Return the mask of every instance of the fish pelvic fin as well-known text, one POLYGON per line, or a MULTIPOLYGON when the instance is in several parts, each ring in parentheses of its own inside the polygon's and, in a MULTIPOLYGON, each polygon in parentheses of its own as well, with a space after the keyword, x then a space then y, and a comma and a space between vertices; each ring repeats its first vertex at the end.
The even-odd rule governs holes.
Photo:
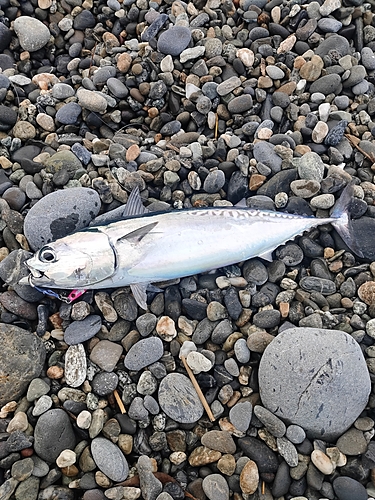
POLYGON ((146 292, 148 285, 147 283, 139 283, 135 284, 131 284, 130 287, 133 294, 133 296, 140 308, 144 310, 147 310, 147 294, 146 292))
POLYGON ((360 257, 363 257, 363 252, 359 246, 354 234, 349 212, 350 205, 354 197, 354 183, 350 182, 344 189, 331 214, 331 218, 333 218, 332 224, 344 241, 347 246, 356 254, 360 257))

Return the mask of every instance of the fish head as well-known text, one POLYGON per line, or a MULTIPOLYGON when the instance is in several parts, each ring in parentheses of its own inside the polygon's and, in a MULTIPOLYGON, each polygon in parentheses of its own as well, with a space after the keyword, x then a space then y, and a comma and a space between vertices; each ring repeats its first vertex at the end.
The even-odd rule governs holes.
POLYGON ((114 272, 116 267, 116 257, 106 234, 94 229, 93 230, 81 231, 47 244, 37 251, 33 257, 25 262, 30 271, 28 281, 30 285, 40 287, 63 288, 69 289, 74 288, 88 288, 111 276, 114 272))

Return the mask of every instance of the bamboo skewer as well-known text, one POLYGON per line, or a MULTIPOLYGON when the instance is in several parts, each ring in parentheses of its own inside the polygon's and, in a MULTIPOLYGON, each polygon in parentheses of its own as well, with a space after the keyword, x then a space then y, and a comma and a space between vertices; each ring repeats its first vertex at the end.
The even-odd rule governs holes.
POLYGON ((126 412, 126 410, 122 401, 119 395, 117 390, 115 389, 113 392, 115 398, 120 410, 122 414, 125 414, 126 412))
POLYGON ((185 356, 181 356, 181 359, 188 374, 191 381, 206 412, 211 422, 215 422, 215 418, 207 402, 197 381, 191 369, 188 365, 185 356))

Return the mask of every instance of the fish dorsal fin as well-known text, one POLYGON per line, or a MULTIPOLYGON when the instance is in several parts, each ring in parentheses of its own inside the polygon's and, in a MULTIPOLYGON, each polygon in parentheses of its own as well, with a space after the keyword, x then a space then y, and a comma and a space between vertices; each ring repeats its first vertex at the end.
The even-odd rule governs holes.
POLYGON ((142 309, 147 310, 147 294, 146 292, 148 285, 147 283, 138 283, 136 284, 131 284, 130 287, 134 297, 137 303, 142 309))
POLYGON ((259 257, 270 262, 273 262, 273 259, 272 254, 273 250, 270 250, 263 253, 258 256, 259 257))
POLYGON ((128 199, 125 209, 124 215, 127 217, 139 215, 144 215, 142 214, 148 213, 148 209, 143 205, 140 195, 139 187, 135 187, 131 192, 128 199))
POLYGON ((158 223, 159 222, 155 222, 148 224, 137 229, 119 238, 118 238, 117 242, 120 242, 126 240, 133 243, 139 243, 158 223))

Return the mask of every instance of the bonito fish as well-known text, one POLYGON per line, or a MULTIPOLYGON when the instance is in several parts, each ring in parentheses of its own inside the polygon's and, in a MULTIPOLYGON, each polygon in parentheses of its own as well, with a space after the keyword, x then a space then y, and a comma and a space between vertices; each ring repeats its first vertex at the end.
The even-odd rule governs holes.
POLYGON ((129 285, 138 304, 146 310, 146 292, 148 284, 196 274, 240 262, 255 257, 272 260, 272 250, 315 226, 331 223, 354 253, 361 255, 352 234, 348 210, 353 194, 353 185, 347 185, 329 218, 317 218, 270 211, 236 207, 202 208, 148 213, 142 202, 137 188, 129 195, 125 219, 100 226, 92 226, 62 238, 43 247, 26 263, 30 271, 27 281, 32 286, 62 289, 96 289, 121 287, 129 285))

